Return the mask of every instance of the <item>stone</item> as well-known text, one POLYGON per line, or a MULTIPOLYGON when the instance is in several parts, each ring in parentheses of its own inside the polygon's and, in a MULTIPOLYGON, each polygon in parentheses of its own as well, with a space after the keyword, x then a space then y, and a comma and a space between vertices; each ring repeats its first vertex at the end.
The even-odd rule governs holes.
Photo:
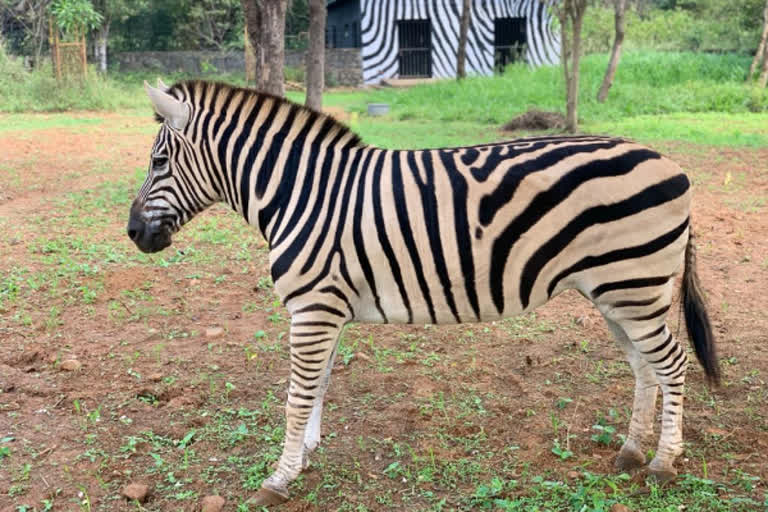
POLYGON ((217 338, 223 335, 225 331, 222 327, 210 327, 205 330, 205 337, 208 338, 217 338))
POLYGON ((220 512, 223 508, 226 500, 222 497, 217 495, 213 495, 211 496, 206 496, 202 501, 202 512, 220 512))
POLYGON ((148 380, 151 382, 158 382, 162 380, 163 378, 163 374, 158 372, 159 373, 153 373, 148 376, 148 380))
POLYGON ((122 489, 121 494, 129 500, 134 501, 138 501, 139 503, 143 503, 146 501, 149 494, 149 488, 146 484, 136 483, 132 483, 127 485, 122 489))
POLYGON ((632 512, 632 510, 628 507, 622 504, 615 504, 611 507, 610 511, 613 512, 632 512))
POLYGON ((80 362, 74 359, 66 360, 60 363, 60 370, 72 372, 81 370, 82 365, 80 362))
POLYGON ((581 478, 581 473, 577 472, 579 471, 572 470, 567 473, 567 477, 570 479, 575 480, 581 478))

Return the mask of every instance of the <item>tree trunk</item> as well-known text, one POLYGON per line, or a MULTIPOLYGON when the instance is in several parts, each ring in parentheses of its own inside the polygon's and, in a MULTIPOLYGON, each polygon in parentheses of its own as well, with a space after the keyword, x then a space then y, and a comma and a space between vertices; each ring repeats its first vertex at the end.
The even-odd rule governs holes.
POLYGON ((764 52, 763 55, 762 65, 762 69, 758 81, 760 88, 765 88, 768 81, 768 52, 764 52))
POLYGON ((99 64, 99 68, 102 73, 106 73, 108 68, 107 47, 108 38, 110 27, 110 23, 105 23, 99 30, 95 44, 95 51, 99 64))
POLYGON ((47 22, 47 16, 45 15, 47 7, 46 3, 42 3, 40 11, 37 14, 37 25, 34 31, 37 38, 37 43, 34 67, 38 69, 42 66, 42 52, 45 39, 45 35, 47 22))
POLYGON ((466 49, 471 12, 470 9, 470 0, 463 0, 463 4, 460 21, 460 30, 457 55, 457 79, 460 80, 466 77, 466 49))
POLYGON ((285 21, 287 5, 287 0, 263 0, 263 23, 265 27, 266 44, 264 46, 264 77, 263 90, 276 96, 284 97, 284 43, 285 21))
POLYGON ((257 80, 256 67, 256 58, 255 51, 251 42, 246 23, 244 25, 244 51, 245 67, 246 83, 251 84, 255 84, 257 80))
POLYGON ((626 4, 626 0, 614 0, 615 28, 615 37, 611 55, 604 79, 597 96, 598 102, 603 103, 607 97, 613 82, 621 54, 622 46, 625 34, 624 28, 624 24, 626 4))
POLYGON ((763 13, 763 29, 760 41, 757 48, 756 53, 752 62, 750 68, 747 80, 748 82, 752 81, 753 77, 758 65, 764 58, 766 51, 766 41, 768 38, 768 0, 767 1, 763 13))
POLYGON ((264 30, 263 17, 263 9, 262 0, 241 0, 245 21, 246 44, 245 47, 246 71, 246 80, 253 84, 256 89, 264 90, 264 50, 265 46, 264 42, 266 38, 264 30))
POLYGON ((581 32, 584 16, 587 6, 587 0, 564 0, 557 10, 561 26, 561 57, 566 85, 566 130, 571 133, 576 132, 578 127, 578 95, 579 89, 581 32), (567 31, 570 26, 570 35, 567 31), (567 39, 571 35, 571 41, 567 39), (570 57, 570 69, 568 61, 570 57))
POLYGON ((306 55, 306 106, 319 111, 322 107, 322 97, 324 86, 325 35, 326 19, 326 0, 309 0, 309 46, 306 55))

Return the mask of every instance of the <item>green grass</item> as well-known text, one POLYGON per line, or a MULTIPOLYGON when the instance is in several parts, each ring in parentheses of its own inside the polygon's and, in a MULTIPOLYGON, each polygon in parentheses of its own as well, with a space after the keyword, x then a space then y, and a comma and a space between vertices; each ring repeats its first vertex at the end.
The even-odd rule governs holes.
POLYGON ((0 116, 0 133, 12 131, 32 131, 44 129, 61 128, 74 129, 87 128, 104 123, 104 118, 96 118, 80 117, 76 118, 57 115, 50 115, 46 116, 26 114, 12 114, 0 116))
POLYGON ((768 133, 765 129, 768 118, 767 114, 745 113, 729 113, 705 112, 703 113, 677 113, 659 116, 655 115, 642 115, 621 120, 601 121, 585 123, 581 129, 590 132, 624 136, 640 140, 675 140, 693 142, 698 144, 718 146, 735 146, 764 147, 768 146, 768 133))
POLYGON ((136 95, 137 90, 135 86, 128 87, 90 70, 85 80, 76 80, 60 83, 53 77, 50 66, 44 66, 32 72, 26 71, 19 59, 10 58, 0 46, 0 103, 0 112, 31 112, 81 110, 113 110, 141 106, 136 95))
MULTIPOLYGON (((614 85, 605 104, 599 104, 595 99, 607 62, 608 55, 589 55, 582 59, 580 93, 580 115, 582 121, 602 121, 623 119, 629 116, 683 112, 715 112, 738 113, 768 109, 768 97, 762 94, 754 95, 749 87, 743 84, 750 61, 748 57, 686 53, 643 52, 626 54, 622 58, 614 85)), ((407 89, 382 89, 373 91, 365 97, 366 101, 387 102, 393 106, 393 115, 399 119, 426 119, 444 121, 457 120, 500 124, 532 107, 563 112, 565 103, 562 72, 559 67, 542 67, 533 69, 523 64, 509 66, 504 74, 491 77, 475 77, 459 82, 449 80, 407 89)), ((356 105, 362 111, 363 105, 356 105)))
MULTIPOLYGON (((614 85, 606 102, 600 105, 595 98, 608 58, 605 54, 588 55, 582 61, 580 100, 580 127, 584 132, 626 136, 643 141, 682 140, 699 144, 761 147, 768 146, 768 135, 762 128, 768 120, 768 94, 743 83, 751 60, 748 56, 645 51, 627 53, 622 58, 614 85)), ((509 67, 504 74, 490 77, 471 77, 461 82, 450 80, 404 89, 363 89, 356 91, 327 92, 324 96, 324 106, 339 107, 358 116, 349 122, 367 143, 389 148, 419 148, 464 145, 511 137, 496 132, 503 123, 532 108, 563 112, 565 107, 563 77, 559 67, 530 68, 522 64, 509 67), (368 102, 382 102, 391 104, 391 114, 384 118, 370 118, 365 113, 368 102)), ((17 63, 0 54, 0 84, 5 92, 0 98, 0 112, 131 108, 134 115, 149 115, 150 110, 141 86, 144 79, 154 80, 158 73, 116 73, 103 77, 93 72, 83 85, 60 86, 44 71, 29 73, 22 70, 17 63)), ((74 119, 5 116, 0 132, 67 126, 78 128, 99 121, 86 117, 74 119)), ((243 75, 215 75, 207 78, 243 85, 243 75)), ((302 102, 305 94, 290 91, 286 96, 293 101, 302 102)), ((161 77, 169 83, 189 76, 167 74, 161 77)))

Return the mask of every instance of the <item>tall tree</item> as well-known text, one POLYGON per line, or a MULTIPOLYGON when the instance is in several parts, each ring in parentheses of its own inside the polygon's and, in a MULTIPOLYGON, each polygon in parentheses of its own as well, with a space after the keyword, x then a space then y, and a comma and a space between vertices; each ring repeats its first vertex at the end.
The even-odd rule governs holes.
POLYGON ((280 97, 284 97, 284 37, 286 13, 288 6, 288 0, 262 0, 262 21, 265 32, 264 50, 263 87, 264 91, 280 97))
POLYGON ((767 0, 763 12, 763 28, 761 38, 755 55, 751 64, 747 80, 749 83, 752 79, 759 63, 767 58, 766 53, 766 45, 768 38, 768 0, 767 0))
POLYGON ((615 36, 610 59, 605 75, 597 96, 598 102, 603 103, 607 97, 614 80, 615 75, 621 54, 622 46, 625 35, 624 25, 627 0, 613 0, 615 29, 615 36))
POLYGON ((768 52, 764 52, 762 62, 762 67, 760 75, 758 81, 758 83, 761 88, 765 88, 768 81, 768 52))
POLYGON ((247 81, 253 83, 256 89, 264 90, 264 52, 266 37, 263 22, 262 0, 241 0, 245 21, 245 32, 247 41, 245 45, 246 61, 246 77, 247 81))
POLYGON ((460 80, 466 77, 466 49, 471 12, 470 7, 470 0, 463 0, 460 21, 460 29, 457 54, 457 79, 460 80))
POLYGON ((309 46, 306 56, 306 106, 319 111, 322 106, 322 95, 324 87, 325 34, 326 26, 326 0, 309 0, 309 46))
POLYGON ((42 64, 42 53, 44 44, 48 37, 49 5, 51 0, 0 0, 0 13, 2 17, 12 20, 13 24, 21 28, 21 35, 13 38, 7 37, 6 42, 12 46, 13 51, 29 55, 35 54, 34 64, 35 68, 42 64))
POLYGON ((241 31, 241 4, 239 0, 165 0, 165 3, 170 3, 181 15, 176 18, 175 36, 191 48, 221 51, 231 47, 231 42, 238 39, 241 31))
POLYGON ((581 33, 584 17, 587 7, 588 0, 561 0, 554 8, 560 22, 561 30, 561 59, 566 85, 566 130, 572 133, 577 130, 578 122, 578 101, 580 70, 581 42, 581 33))
POLYGON ((96 28, 95 33, 94 55, 98 62, 100 71, 106 72, 108 67, 107 46, 112 23, 118 20, 124 20, 135 15, 143 9, 147 7, 147 0, 93 0, 93 4, 96 11, 101 14, 102 18, 100 25, 96 28))

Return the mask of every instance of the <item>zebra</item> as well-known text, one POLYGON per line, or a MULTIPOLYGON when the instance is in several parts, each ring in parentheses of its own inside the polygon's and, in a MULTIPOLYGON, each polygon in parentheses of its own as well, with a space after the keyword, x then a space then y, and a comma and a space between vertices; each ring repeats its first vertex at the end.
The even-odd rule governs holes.
POLYGON ((677 275, 682 268, 681 301, 689 336, 709 383, 717 386, 720 376, 713 334, 696 270, 696 253, 690 219, 690 181, 677 164, 648 148, 620 138, 597 136, 544 136, 465 147, 417 150, 387 150, 364 144, 354 132, 331 117, 268 94, 213 82, 183 81, 172 86, 144 84, 161 125, 152 149, 148 175, 131 207, 127 234, 142 252, 157 252, 171 245, 173 235, 196 214, 221 200, 259 229, 269 245, 270 269, 275 289, 290 314, 290 375, 286 404, 286 429, 282 454, 273 473, 263 481, 254 501, 265 506, 288 500, 288 486, 308 464, 308 456, 319 444, 323 403, 342 326, 350 322, 444 324, 487 321, 527 313, 567 289, 575 289, 598 308, 628 360, 637 381, 628 435, 616 458, 616 467, 624 472, 646 465, 642 444, 652 434, 656 397, 661 388, 663 405, 661 433, 656 454, 648 466, 649 473, 662 481, 675 477, 674 459, 683 451, 682 420, 684 380, 689 357, 666 324, 677 275))

